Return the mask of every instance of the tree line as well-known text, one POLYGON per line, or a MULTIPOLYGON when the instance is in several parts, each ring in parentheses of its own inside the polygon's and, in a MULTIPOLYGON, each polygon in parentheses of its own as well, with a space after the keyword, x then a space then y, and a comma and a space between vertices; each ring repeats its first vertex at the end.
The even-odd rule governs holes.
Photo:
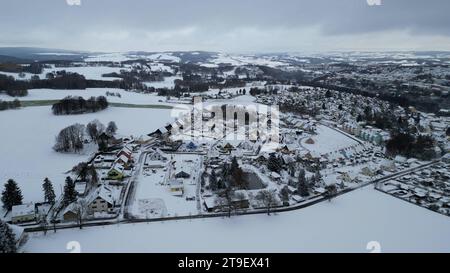
POLYGON ((16 109, 21 107, 21 102, 19 100, 15 99, 14 101, 4 101, 0 100, 0 111, 2 111, 12 109, 16 109))
POLYGON ((145 86, 139 82, 133 81, 130 79, 125 79, 113 81, 90 80, 86 80, 84 76, 77 73, 73 73, 64 71, 60 71, 52 73, 47 73, 45 79, 40 79, 38 75, 32 76, 30 81, 20 80, 16 80, 14 77, 5 75, 0 75, 0 93, 3 92, 12 97, 19 97, 28 96, 28 89, 72 89, 83 90, 87 88, 116 88, 128 90, 134 89, 141 90, 146 90, 145 86))
POLYGON ((387 141, 386 146, 386 151, 388 155, 393 156, 401 155, 410 158, 417 158, 423 160, 429 160, 441 155, 437 155, 434 149, 434 141, 431 136, 423 135, 418 135, 417 137, 409 133, 397 133, 391 137, 391 139, 387 141))
POLYGON ((109 105, 106 97, 102 96, 96 97, 92 97, 86 100, 81 97, 75 97, 69 96, 54 104, 53 104, 52 108, 53 114, 58 115, 68 115, 88 113, 97 112, 106 109, 109 105))

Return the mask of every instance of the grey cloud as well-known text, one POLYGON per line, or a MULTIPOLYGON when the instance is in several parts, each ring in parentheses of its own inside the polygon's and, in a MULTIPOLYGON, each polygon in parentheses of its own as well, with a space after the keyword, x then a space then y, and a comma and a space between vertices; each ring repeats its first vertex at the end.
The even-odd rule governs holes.
POLYGON ((1 5, 0 14, 0 45, 32 44, 56 47, 65 46, 74 49, 78 46, 84 49, 109 49, 122 49, 130 47, 147 50, 150 43, 152 48, 158 47, 172 49, 185 47, 203 49, 226 50, 230 48, 234 50, 290 50, 308 45, 307 37, 318 44, 309 46, 320 49, 324 48, 327 41, 345 36, 351 46, 350 35, 355 39, 371 33, 406 32, 418 37, 417 43, 422 42, 421 36, 436 36, 448 38, 450 34, 450 17, 446 14, 450 8, 450 0, 382 0, 383 6, 370 6, 363 0, 229 0, 225 1, 199 0, 82 0, 82 6, 68 6, 65 0, 0 0, 1 5), (286 42, 269 40, 270 35, 282 40, 284 33, 286 42), (253 39, 262 39, 260 44, 253 39), (298 36, 296 40, 288 36, 298 36))

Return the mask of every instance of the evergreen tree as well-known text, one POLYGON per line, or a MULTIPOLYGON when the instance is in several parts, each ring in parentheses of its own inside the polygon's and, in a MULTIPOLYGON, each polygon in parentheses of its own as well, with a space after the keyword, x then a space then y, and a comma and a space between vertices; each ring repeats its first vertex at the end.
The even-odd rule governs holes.
POLYGON ((17 184, 13 179, 9 179, 5 185, 5 189, 2 193, 2 197, 3 207, 8 210, 11 210, 13 206, 20 205, 22 204, 23 197, 20 189, 17 184))
POLYGON ((214 169, 211 173, 210 177, 209 178, 209 184, 212 191, 217 191, 219 187, 217 177, 215 172, 214 169))
POLYGON ((48 178, 45 178, 44 181, 43 185, 44 197, 45 202, 54 203, 55 203, 55 201, 56 195, 55 195, 53 186, 51 182, 48 178))
POLYGON ((288 202, 289 200, 289 191, 287 186, 286 186, 282 188, 280 192, 280 196, 282 201, 284 202, 288 202))
POLYGON ((236 157, 233 157, 229 173, 229 177, 225 178, 231 181, 230 185, 232 185, 238 187, 242 189, 246 189, 248 187, 248 183, 247 182, 244 178, 244 173, 240 167, 236 157))
POLYGON ((65 183, 64 189, 64 193, 63 202, 65 206, 66 206, 76 201, 77 199, 77 194, 75 190, 75 184, 71 178, 69 177, 67 177, 65 183))
POLYGON ((0 220, 0 253, 16 253, 17 251, 15 236, 12 230, 8 225, 8 224, 0 220))
POLYGON ((87 177, 89 173, 89 167, 87 163, 86 162, 82 162, 75 166, 73 170, 79 177, 82 181, 86 181, 87 177))
POLYGON ((280 172, 282 165, 279 158, 273 153, 272 153, 269 158, 268 163, 268 169, 273 172, 280 172))
POLYGON ((95 187, 96 186, 98 185, 99 181, 98 175, 96 170, 94 166, 92 164, 89 168, 88 166, 88 173, 90 180, 91 186, 95 187))
POLYGON ((306 178, 305 171, 302 169, 301 169, 299 174, 298 181, 298 194, 299 192, 300 196, 305 197, 309 196, 309 187, 306 178))

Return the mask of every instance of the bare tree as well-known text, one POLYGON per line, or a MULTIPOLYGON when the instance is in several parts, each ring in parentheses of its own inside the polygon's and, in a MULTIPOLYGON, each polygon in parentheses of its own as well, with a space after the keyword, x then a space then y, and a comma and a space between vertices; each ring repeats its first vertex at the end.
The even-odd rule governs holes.
POLYGON ((74 124, 64 129, 60 132, 56 138, 56 143, 54 147, 53 147, 55 151, 60 152, 78 152, 82 150, 84 146, 83 145, 84 133, 85 129, 84 125, 78 124, 74 124))
POLYGON ((101 134, 105 132, 105 127, 100 121, 96 119, 91 122, 86 126, 86 130, 91 140, 97 143, 98 139, 101 134))
POLYGON ((77 222, 79 226, 80 229, 84 228, 83 227, 83 218, 87 210, 87 202, 83 199, 79 199, 76 204, 77 218, 77 222))
POLYGON ((326 192, 325 195, 331 203, 331 199, 335 197, 337 195, 338 191, 337 186, 334 184, 330 184, 332 185, 327 185, 325 188, 326 192))
POLYGON ((267 209, 267 214, 270 215, 271 209, 277 202, 275 191, 267 190, 262 190, 257 194, 256 199, 261 201, 267 209))

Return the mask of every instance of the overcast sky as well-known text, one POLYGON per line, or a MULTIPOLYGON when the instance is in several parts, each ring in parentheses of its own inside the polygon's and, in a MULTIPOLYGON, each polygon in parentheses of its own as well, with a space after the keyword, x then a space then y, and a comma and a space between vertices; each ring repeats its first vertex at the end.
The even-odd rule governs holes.
POLYGON ((151 51, 202 50, 233 52, 296 52, 350 50, 450 50, 450 0, 382 0, 382 6, 369 6, 366 0, 0 0, 0 46, 29 46, 96 51, 118 51, 141 50, 151 51), (66 2, 81 1, 81 5, 70 5, 66 2))

